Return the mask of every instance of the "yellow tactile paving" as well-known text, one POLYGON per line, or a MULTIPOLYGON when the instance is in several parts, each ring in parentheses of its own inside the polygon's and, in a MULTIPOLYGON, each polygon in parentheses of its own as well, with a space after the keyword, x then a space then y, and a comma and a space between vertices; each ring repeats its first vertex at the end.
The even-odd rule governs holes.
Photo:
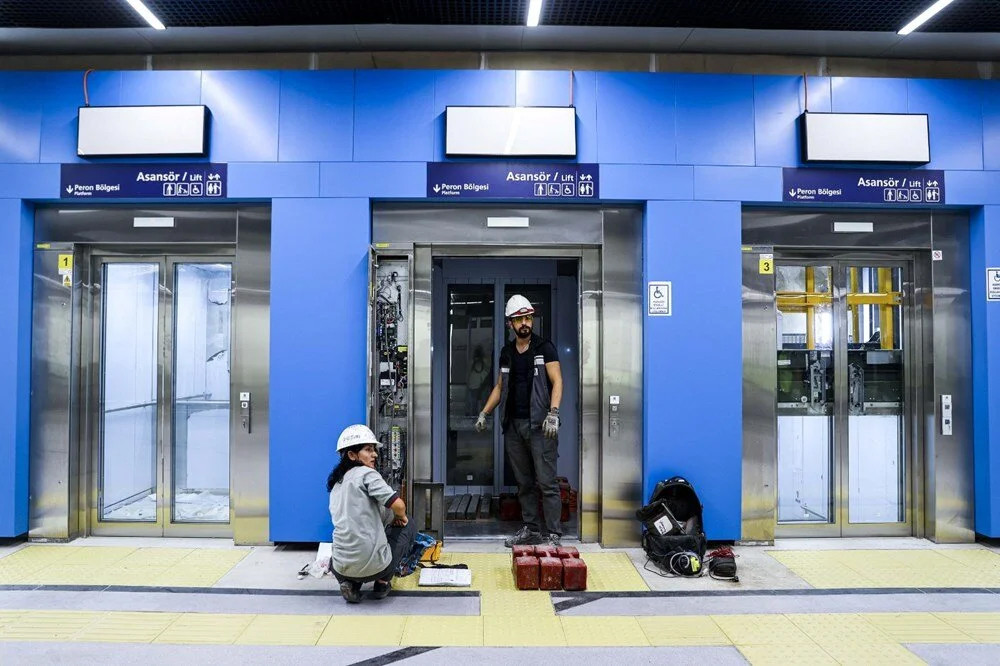
POLYGON ((560 616, 566 639, 567 645, 572 646, 648 646, 650 643, 635 617, 560 616))
POLYGON ((160 634, 153 642, 162 643, 185 644, 232 644, 246 629, 255 616, 251 615, 196 613, 184 613, 160 634))
POLYGON ((946 622, 932 613, 912 612, 904 613, 880 613, 862 614, 866 619, 897 642, 904 643, 969 643, 976 642, 973 638, 955 626, 946 622))
POLYGON ((620 552, 610 553, 584 553, 583 558, 587 565, 587 583, 588 591, 648 591, 649 588, 640 575, 626 553, 620 552))
POLYGON ((896 643, 882 642, 867 644, 852 640, 846 640, 841 642, 821 645, 822 649, 838 662, 842 664, 921 664, 926 663, 902 645, 896 643))
POLYGON ((1000 613, 978 612, 967 613, 952 612, 948 613, 934 613, 937 617, 981 643, 1000 643, 1000 613))
POLYGON ((567 643, 562 623, 558 617, 528 616, 523 617, 501 615, 483 617, 484 646, 517 647, 566 646, 567 643))
POLYGON ((846 640, 866 644, 895 642, 893 638, 881 630, 862 615, 846 613, 826 613, 822 614, 789 614, 785 616, 812 640, 824 647, 829 644, 840 644, 846 640))
POLYGON ((406 620, 400 644, 407 646, 482 646, 484 638, 483 629, 483 618, 478 616, 409 616, 406 620))
POLYGON ((703 616, 672 616, 668 617, 640 617, 636 619, 651 645, 656 646, 723 646, 732 644, 729 638, 711 617, 703 616))
POLYGON ((549 592, 542 591, 482 591, 480 598, 480 614, 484 616, 530 616, 535 617, 542 616, 555 617, 555 612, 549 592))
POLYGON ((73 639, 90 625, 103 616, 104 612, 59 611, 27 611, 18 620, 0 628, 0 640, 9 641, 68 641, 73 639))
POLYGON ((180 617, 180 613, 146 612, 109 612, 90 624, 73 639, 79 641, 149 643, 154 640, 174 622, 180 617))
POLYGON ((984 549, 917 549, 911 550, 780 551, 776 550, 766 552, 816 588, 877 587, 1000 587, 1000 555, 984 549))
POLYGON ((719 615, 711 617, 734 644, 741 645, 789 644, 814 642, 787 617, 782 615, 748 614, 746 615, 719 615))
POLYGON ((256 615, 236 641, 236 644, 271 645, 315 645, 330 621, 330 616, 306 615, 256 615))
POLYGON ((792 666, 800 664, 804 666, 831 664, 839 663, 816 643, 800 643, 784 644, 776 643, 774 644, 737 645, 738 649, 749 662, 755 666, 792 666))
POLYGON ((330 621, 317 641, 317 645, 326 646, 399 646, 407 618, 403 616, 378 616, 377 621, 373 621, 372 616, 334 616, 330 621))

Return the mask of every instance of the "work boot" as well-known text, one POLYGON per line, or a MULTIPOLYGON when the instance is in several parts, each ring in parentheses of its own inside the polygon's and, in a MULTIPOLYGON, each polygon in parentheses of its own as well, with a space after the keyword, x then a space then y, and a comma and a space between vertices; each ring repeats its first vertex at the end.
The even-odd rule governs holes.
POLYGON ((561 547, 561 535, 553 533, 549 533, 547 536, 547 541, 549 546, 556 548, 561 547))
POLYGON ((349 581, 345 581, 340 584, 340 590, 343 597, 348 603, 360 603, 362 598, 360 593, 361 587, 360 583, 349 581))
POLYGON ((371 598, 376 600, 383 599, 388 596, 392 588, 391 581, 384 581, 376 580, 372 591, 371 598))
POLYGON ((536 545, 542 543, 542 538, 540 533, 531 529, 525 525, 520 530, 510 537, 505 540, 504 545, 509 548, 515 545, 536 545))

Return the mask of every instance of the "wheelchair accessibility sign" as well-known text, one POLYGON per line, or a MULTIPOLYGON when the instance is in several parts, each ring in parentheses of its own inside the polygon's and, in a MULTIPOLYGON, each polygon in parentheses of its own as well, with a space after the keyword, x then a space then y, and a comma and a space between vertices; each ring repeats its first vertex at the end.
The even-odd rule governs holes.
POLYGON ((652 281, 648 283, 648 316, 672 316, 672 285, 670 281, 665 282, 661 281, 654 282, 652 281))
POLYGON ((987 301, 1000 301, 1000 268, 994 268, 987 268, 987 301))

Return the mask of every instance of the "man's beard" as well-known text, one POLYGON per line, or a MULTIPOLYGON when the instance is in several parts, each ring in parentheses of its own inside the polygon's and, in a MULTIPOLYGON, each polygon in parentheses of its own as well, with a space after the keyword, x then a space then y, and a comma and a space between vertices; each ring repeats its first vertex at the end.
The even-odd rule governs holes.
POLYGON ((522 327, 515 329, 515 334, 518 338, 523 339, 529 338, 531 335, 531 331, 530 327, 522 326, 522 327))

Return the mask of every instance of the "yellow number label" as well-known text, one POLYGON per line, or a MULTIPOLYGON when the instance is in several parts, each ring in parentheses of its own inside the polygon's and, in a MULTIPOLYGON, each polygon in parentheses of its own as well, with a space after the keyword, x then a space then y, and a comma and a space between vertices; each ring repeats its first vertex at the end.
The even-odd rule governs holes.
POLYGON ((71 271, 73 268, 73 254, 58 254, 58 267, 60 271, 71 271))
POLYGON ((759 274, 773 274, 774 270, 773 254, 761 254, 759 257, 759 274))

